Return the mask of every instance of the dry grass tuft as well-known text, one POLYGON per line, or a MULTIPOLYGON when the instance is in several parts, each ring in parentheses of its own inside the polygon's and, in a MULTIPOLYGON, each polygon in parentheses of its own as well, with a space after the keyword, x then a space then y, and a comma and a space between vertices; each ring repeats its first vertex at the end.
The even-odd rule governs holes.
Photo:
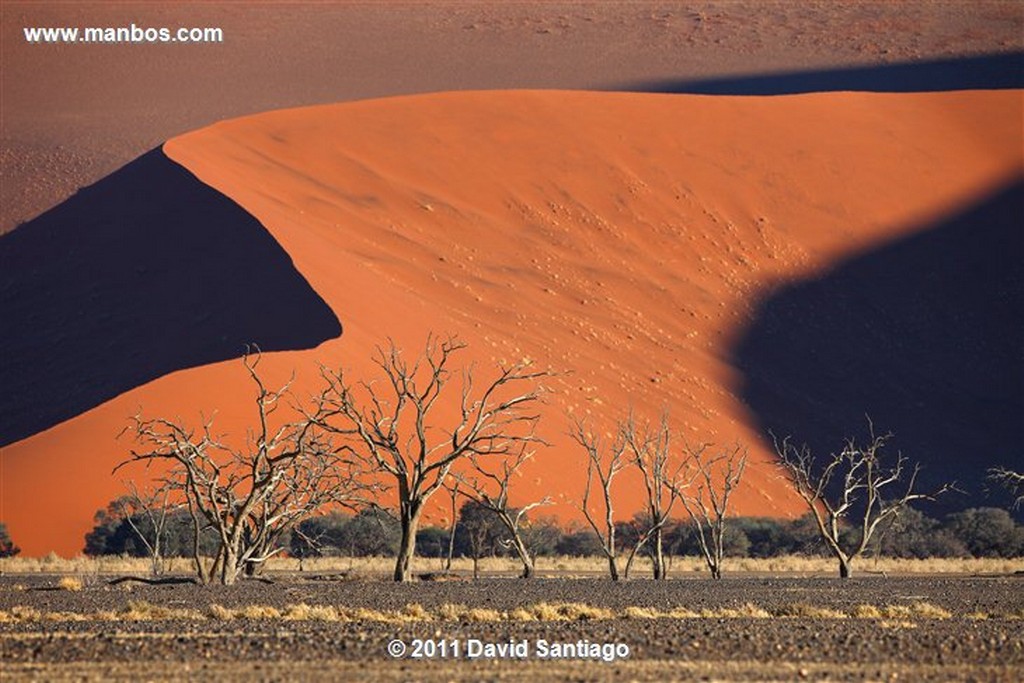
POLYGON ((250 605, 245 607, 240 610, 241 616, 247 619, 281 619, 281 612, 276 607, 261 605, 250 605))
POLYGON ((173 608, 154 605, 145 601, 129 601, 127 609, 116 614, 116 618, 131 621, 179 620, 205 620, 207 616, 195 609, 181 608, 173 608))
POLYGON ((777 612, 777 616, 816 619, 842 619, 847 618, 847 614, 840 610, 804 603, 794 603, 781 608, 777 612))
POLYGON ((888 619, 910 619, 913 615, 913 611, 911 607, 907 605, 888 605, 882 608, 883 616, 888 619))
POLYGON ((50 621, 68 621, 75 622, 86 621, 90 619, 91 615, 87 614, 72 612, 50 611, 42 614, 41 616, 41 620, 50 621))
POLYGON ((71 576, 62 576, 57 583, 57 588, 61 590, 74 592, 81 591, 84 585, 81 579, 71 576))
POLYGON ((615 614, 612 610, 579 603, 554 603, 542 602, 524 609, 537 621, 562 621, 607 619, 614 618, 615 614))
POLYGON ((407 605, 402 609, 401 614, 412 621, 434 621, 434 615, 429 612, 421 605, 417 603, 412 603, 407 605))
POLYGON ((952 613, 943 608, 928 602, 917 602, 910 606, 915 616, 920 618, 944 620, 953 617, 952 613))
POLYGON ((861 604, 856 606, 853 613, 854 617, 864 619, 879 619, 884 616, 881 610, 876 606, 868 604, 861 604))
POLYGON ((629 606, 623 611, 622 616, 628 619, 655 619, 662 618, 668 615, 657 610, 650 608, 635 606, 629 606))
POLYGON ((234 611, 215 603, 209 606, 209 611, 212 618, 219 620, 232 620, 234 617, 234 611))
POLYGON ((700 612, 700 616, 706 618, 771 618, 772 615, 766 610, 751 603, 747 603, 735 608, 720 608, 716 610, 711 610, 705 609, 700 612))
POLYGON ((466 606, 447 603, 440 606, 437 610, 437 613, 440 619, 448 621, 462 621, 467 610, 466 606))
POLYGON ((326 605, 309 605, 305 603, 287 605, 282 617, 284 620, 295 621, 329 621, 334 622, 343 620, 337 609, 332 606, 326 605))

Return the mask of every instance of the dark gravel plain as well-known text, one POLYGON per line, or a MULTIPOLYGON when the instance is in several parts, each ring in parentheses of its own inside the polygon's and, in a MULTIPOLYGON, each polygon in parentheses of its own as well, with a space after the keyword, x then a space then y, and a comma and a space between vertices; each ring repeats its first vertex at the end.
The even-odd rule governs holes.
POLYGON ((871 577, 850 579, 733 577, 716 582, 705 579, 635 580, 617 585, 602 579, 501 579, 393 584, 383 580, 309 581, 283 576, 272 584, 249 582, 230 588, 183 585, 111 587, 98 578, 78 592, 53 590, 57 577, 6 577, 0 578, 0 612, 20 606, 83 614, 126 609, 130 601, 209 612, 211 604, 234 608, 261 604, 280 608, 299 603, 397 611, 414 602, 429 610, 449 603, 504 611, 543 602, 576 602, 621 611, 631 606, 666 610, 680 606, 695 611, 755 605, 774 613, 797 604, 852 612, 857 605, 935 605, 953 614, 940 620, 919 615, 899 619, 783 617, 622 618, 590 620, 515 622, 436 621, 411 623, 307 621, 244 618, 134 621, 0 620, 1 663, 4 680, 188 680, 234 678, 260 680, 596 680, 615 678, 638 680, 943 680, 1014 681, 1024 680, 1024 580, 1017 577, 871 577), (414 639, 500 642, 528 640, 532 649, 528 659, 418 659, 389 657, 386 646, 396 637, 411 647, 414 639), (622 643, 629 646, 630 657, 612 662, 538 658, 535 645, 539 641, 622 643))

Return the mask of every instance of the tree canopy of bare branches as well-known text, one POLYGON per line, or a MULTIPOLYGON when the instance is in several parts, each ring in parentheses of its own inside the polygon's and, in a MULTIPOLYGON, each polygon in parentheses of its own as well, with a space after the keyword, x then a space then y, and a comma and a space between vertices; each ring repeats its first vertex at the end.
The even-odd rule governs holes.
POLYGON ((891 466, 884 465, 882 452, 892 438, 892 434, 877 435, 869 418, 869 439, 865 445, 860 445, 852 438, 847 439, 843 448, 820 461, 814 457, 807 445, 796 447, 788 437, 780 441, 773 436, 774 445, 781 466, 799 495, 809 507, 824 544, 838 560, 840 578, 848 578, 851 574, 853 561, 864 553, 879 526, 896 515, 914 500, 934 500, 938 495, 955 489, 954 484, 945 484, 927 493, 915 492, 920 466, 916 464, 908 470, 908 459, 899 453, 891 466), (844 538, 844 524, 849 524, 853 533, 844 538))
POLYGON ((724 543, 730 500, 741 480, 747 463, 748 451, 739 444, 715 451, 710 443, 687 447, 686 467, 688 471, 683 483, 675 487, 676 494, 680 499, 697 533, 697 542, 713 579, 721 579, 724 551, 724 543))
POLYGON ((457 475, 463 495, 496 515, 510 535, 510 544, 523 566, 521 578, 532 578, 535 573, 535 561, 522 534, 524 522, 528 522, 527 514, 532 510, 553 503, 552 499, 546 496, 540 500, 525 504, 517 508, 512 507, 509 497, 513 478, 521 473, 521 469, 535 454, 522 443, 516 456, 507 458, 495 463, 474 455, 469 458, 471 472, 457 475))
POLYGON ((368 487, 358 462, 332 443, 331 435, 319 426, 326 407, 321 400, 305 411, 292 406, 296 420, 273 426, 272 419, 285 403, 291 381, 279 390, 268 390, 257 372, 261 357, 258 349, 243 356, 243 364, 255 388, 256 426, 250 429, 243 447, 233 446, 213 432, 213 420, 205 420, 198 429, 164 418, 133 417, 125 431, 132 434, 138 446, 114 471, 130 463, 166 462, 170 465, 162 479, 162 487, 170 492, 170 502, 185 504, 193 520, 194 562, 199 581, 232 585, 243 572, 252 574, 270 557, 284 549, 283 537, 295 524, 314 511, 331 503, 350 504, 362 497, 368 487), (210 564, 199 555, 199 539, 204 529, 212 529, 218 537, 218 551, 210 564))
POLYGON ((664 532, 680 490, 678 479, 681 469, 681 463, 673 467, 671 461, 671 432, 667 410, 662 415, 658 424, 639 423, 632 412, 620 426, 622 437, 629 449, 631 460, 641 474, 644 486, 646 514, 642 517, 645 528, 641 529, 627 559, 624 575, 628 579, 632 564, 639 551, 649 543, 651 548, 653 579, 660 580, 666 578, 667 571, 664 550, 664 532))
POLYGON ((452 336, 441 341, 429 336, 423 353, 410 362, 393 342, 377 350, 375 362, 382 374, 382 382, 363 381, 353 386, 342 371, 322 371, 328 386, 320 397, 329 410, 319 421, 324 427, 346 438, 347 451, 394 480, 398 501, 398 517, 401 524, 401 540, 394 573, 395 581, 408 581, 418 525, 426 502, 449 479, 453 465, 464 459, 500 459, 515 455, 521 445, 539 441, 534 431, 539 415, 528 410, 541 399, 543 388, 539 382, 549 373, 532 369, 528 362, 500 367, 496 377, 477 386, 472 368, 461 371, 460 394, 456 394, 455 417, 450 424, 439 424, 439 401, 453 393, 449 389, 456 374, 452 367, 453 358, 467 346, 452 336))
POLYGON ((988 478, 1000 485, 1007 490, 1014 499, 1011 507, 1015 510, 1019 509, 1024 503, 1024 473, 1017 472, 1001 466, 992 468, 988 470, 988 478))
POLYGON ((154 489, 141 491, 134 482, 130 481, 125 484, 130 494, 118 501, 121 513, 138 539, 140 540, 151 560, 151 572, 154 578, 163 574, 164 564, 163 553, 168 514, 176 507, 168 502, 173 489, 166 483, 154 489), (137 516, 145 520, 148 528, 142 529, 135 520, 137 516))
POLYGON ((608 562, 610 579, 616 582, 620 579, 618 568, 612 485, 616 476, 626 465, 625 456, 627 445, 625 437, 621 430, 617 430, 611 442, 607 443, 587 425, 581 420, 576 420, 569 435, 585 450, 587 458, 587 476, 582 498, 579 507, 589 525, 601 542, 601 549, 608 562), (601 499, 598 507, 593 505, 592 499, 594 487, 599 487, 601 499), (599 509, 604 511, 602 519, 598 522, 599 509))

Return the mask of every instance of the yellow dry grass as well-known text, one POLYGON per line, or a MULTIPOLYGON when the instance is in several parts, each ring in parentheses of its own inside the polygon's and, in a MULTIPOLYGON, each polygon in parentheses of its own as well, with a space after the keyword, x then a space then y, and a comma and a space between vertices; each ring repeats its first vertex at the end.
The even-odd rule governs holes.
POLYGON ((849 617, 846 613, 840 610, 801 602, 788 605, 781 609, 779 616, 818 619, 843 619, 849 617))
POLYGON ((57 583, 57 587, 61 590, 74 592, 81 591, 83 587, 83 581, 77 577, 69 576, 62 576, 57 583))
MULTIPOLYGON (((1009 574, 1024 568, 1024 558, 942 558, 918 559, 879 558, 862 560, 853 566, 858 574, 1009 574)), ((37 573, 87 576, 132 574, 145 576, 151 569, 150 559, 113 556, 63 558, 52 553, 42 558, 18 557, 0 559, 0 571, 7 573, 37 573)), ((385 576, 393 571, 394 559, 386 557, 352 558, 308 558, 300 562, 296 558, 276 557, 267 562, 268 572, 291 572, 344 574, 350 579, 385 576)), ((793 555, 775 558, 727 558, 724 568, 725 574, 763 573, 774 574, 837 574, 836 562, 830 558, 793 555)), ((536 566, 538 572, 580 576, 607 575, 606 560, 598 557, 539 557, 536 566)), ((696 557, 672 557, 670 561, 669 576, 683 576, 708 573, 704 560, 696 557)), ((482 575, 505 575, 518 573, 522 567, 512 558, 484 558, 479 562, 482 575)), ((190 574, 193 570, 192 561, 186 557, 166 560, 168 574, 190 574)), ((415 558, 413 573, 442 571, 442 563, 437 558, 415 558)), ((454 558, 452 570, 456 575, 472 575, 472 561, 467 558, 454 558)), ((649 561, 641 557, 631 573, 638 577, 649 575, 649 561)))
MULTIPOLYGON (((283 608, 254 604, 234 608, 211 603, 205 610, 159 606, 145 601, 129 601, 123 609, 82 612, 44 612, 28 606, 15 606, 0 612, 0 622, 107 621, 220 620, 367 622, 403 623, 440 622, 542 622, 623 619, 641 620, 670 618, 677 619, 868 619, 877 621, 883 628, 911 628, 921 621, 949 619, 955 617, 950 611, 928 602, 882 605, 860 604, 849 611, 801 602, 769 607, 748 603, 736 606, 703 609, 696 611, 680 606, 665 609, 637 606, 614 609, 580 603, 562 603, 542 602, 505 611, 457 604, 444 604, 434 608, 427 608, 417 603, 410 603, 397 610, 381 610, 362 607, 339 607, 331 605, 289 604, 283 608)), ((973 612, 961 616, 967 619, 1021 619, 1024 614, 1019 611, 1002 614, 973 612)))

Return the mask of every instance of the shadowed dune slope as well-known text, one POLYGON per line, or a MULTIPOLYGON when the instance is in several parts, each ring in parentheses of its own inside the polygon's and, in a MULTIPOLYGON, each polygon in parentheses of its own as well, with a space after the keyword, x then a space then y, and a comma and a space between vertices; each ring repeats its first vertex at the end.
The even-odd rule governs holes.
MULTIPOLYGON (((264 359, 268 382, 284 381, 294 369, 298 395, 312 390, 318 362, 347 367, 355 376, 371 376, 371 349, 389 334, 409 351, 421 345, 427 331, 459 333, 482 374, 496 361, 529 358, 564 373, 553 380, 540 432, 550 441, 518 483, 520 501, 547 493, 558 498, 553 514, 571 517, 584 474, 582 457, 566 437, 567 413, 608 424, 631 407, 653 417, 667 404, 675 426, 688 440, 749 443, 755 460, 736 501, 739 514, 794 515, 801 507, 776 474, 761 429, 766 421, 749 390, 762 362, 743 360, 774 295, 793 281, 824 277, 836 263, 918 234, 922 237, 1021 173, 1020 91, 901 94, 834 93, 768 98, 553 92, 448 93, 279 111, 220 123, 167 142, 166 154, 261 221, 344 325, 345 334, 312 350, 269 354, 264 359)), ((181 416, 192 422, 216 409, 219 428, 238 434, 251 407, 251 390, 237 361, 172 373, 4 450, 4 515, 27 552, 75 551, 92 512, 120 490, 108 473, 128 447, 114 440, 126 417, 142 405, 148 414, 181 416), (63 511, 55 520, 39 513, 49 508, 63 511)), ((927 364, 908 374, 907 394, 926 392, 939 369, 927 364)), ((640 502, 636 479, 623 475, 619 517, 629 516, 640 502)), ((902 439, 903 450, 925 460, 935 456, 902 439)), ((842 415, 865 412, 857 395, 842 415)), ((432 510, 425 523, 439 523, 443 512, 432 510)), ((968 306, 973 299, 952 298, 951 307, 968 306)), ((854 353, 847 363, 872 363, 854 353)), ((970 412, 966 423, 989 418, 970 412)))
POLYGON ((628 84, 621 89, 630 91, 719 95, 776 95, 824 92, 858 91, 877 92, 930 92, 955 90, 1018 89, 1024 87, 1024 52, 1011 52, 941 59, 919 60, 894 64, 781 72, 724 78, 667 80, 628 84))
POLYGON ((741 394, 765 429, 806 442, 822 455, 840 448, 844 437, 866 438, 868 414, 879 432, 895 431, 889 455, 894 459, 898 448, 910 459, 925 462, 919 480, 925 488, 937 488, 942 482, 956 481, 969 497, 948 496, 936 502, 935 511, 981 504, 985 491, 985 469, 998 465, 1019 467, 1019 445, 1024 437, 1024 246, 1024 185, 1018 180, 940 224, 845 261, 820 277, 780 288, 758 306, 753 324, 736 347, 736 365, 745 375, 741 394))
POLYGON ((205 185, 157 148, 0 239, 0 356, 5 360, 0 366, 0 446, 42 431, 133 388, 174 371, 236 357, 252 341, 267 350, 307 348, 342 333, 337 318, 294 268, 289 258, 258 221, 225 196, 205 185))

